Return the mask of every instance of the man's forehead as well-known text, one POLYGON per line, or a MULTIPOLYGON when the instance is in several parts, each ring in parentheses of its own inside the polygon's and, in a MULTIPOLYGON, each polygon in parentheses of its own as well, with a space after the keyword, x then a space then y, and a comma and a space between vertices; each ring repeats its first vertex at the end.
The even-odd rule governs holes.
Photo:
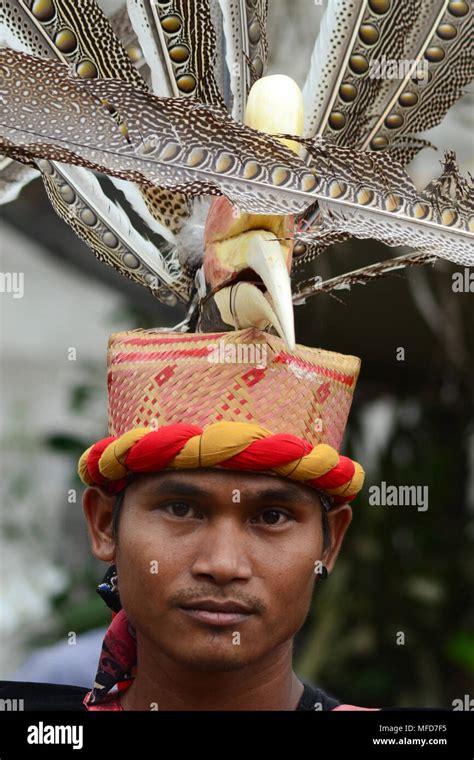
POLYGON ((190 495, 194 489, 196 495, 217 492, 231 493, 236 490, 244 494, 259 494, 270 493, 275 497, 280 496, 294 499, 315 501, 317 497, 316 491, 307 486, 292 481, 270 471, 263 471, 255 472, 243 470, 234 470, 222 468, 198 468, 200 469, 166 470, 157 473, 142 475, 134 481, 134 488, 141 493, 154 494, 176 491, 187 491, 190 495))

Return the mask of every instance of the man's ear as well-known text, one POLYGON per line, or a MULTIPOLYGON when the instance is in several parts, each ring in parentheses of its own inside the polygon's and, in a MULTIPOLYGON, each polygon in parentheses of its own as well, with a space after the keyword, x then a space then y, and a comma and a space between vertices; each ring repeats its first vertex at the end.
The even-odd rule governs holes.
POLYGON ((109 494, 99 486, 91 486, 85 489, 83 496, 83 509, 85 516, 93 555, 98 559, 109 562, 114 561, 116 548, 115 542, 112 529, 112 512, 116 496, 109 494))
POLYGON ((330 547, 324 552, 323 556, 325 564, 329 572, 331 572, 342 544, 343 539, 352 519, 352 507, 348 504, 344 504, 331 509, 327 514, 330 531, 330 547))

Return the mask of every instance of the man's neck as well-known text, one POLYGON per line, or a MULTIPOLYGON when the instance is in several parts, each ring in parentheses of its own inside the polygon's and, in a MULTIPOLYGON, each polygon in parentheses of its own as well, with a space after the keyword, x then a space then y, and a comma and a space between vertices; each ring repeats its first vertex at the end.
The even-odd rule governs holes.
POLYGON ((120 700, 124 710, 192 710, 254 711, 259 710, 295 710, 301 698, 304 688, 303 684, 294 673, 292 667, 292 642, 288 642, 276 652, 267 656, 265 660, 233 671, 203 671, 172 661, 164 655, 149 654, 146 647, 138 647, 137 674, 132 685, 121 695, 120 700))

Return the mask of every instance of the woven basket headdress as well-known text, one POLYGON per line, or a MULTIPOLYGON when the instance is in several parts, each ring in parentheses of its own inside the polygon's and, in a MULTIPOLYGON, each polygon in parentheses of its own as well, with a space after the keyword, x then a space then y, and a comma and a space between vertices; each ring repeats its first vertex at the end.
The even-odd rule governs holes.
POLYGON ((250 328, 243 331, 213 334, 189 334, 136 330, 112 335, 109 341, 108 362, 109 436, 89 448, 82 456, 79 471, 84 483, 102 485, 114 491, 122 489, 130 473, 148 473, 170 468, 218 467, 269 471, 304 482, 332 496, 335 503, 352 500, 363 484, 363 472, 360 465, 338 454, 361 364, 358 358, 298 345, 290 354, 281 338, 250 328))

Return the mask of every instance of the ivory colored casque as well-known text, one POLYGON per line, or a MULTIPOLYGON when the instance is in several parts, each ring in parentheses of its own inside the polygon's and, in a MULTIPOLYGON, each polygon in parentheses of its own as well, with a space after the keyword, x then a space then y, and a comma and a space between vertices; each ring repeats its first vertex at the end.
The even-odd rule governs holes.
MULTIPOLYGON (((238 211, 224 196, 212 201, 205 228, 205 249, 203 266, 206 280, 214 291, 214 299, 224 323, 239 329, 255 326, 262 330, 271 324, 292 351, 295 346, 295 333, 290 274, 294 241, 294 216, 258 215, 238 211), (250 269, 249 280, 255 272, 255 280, 261 280, 266 291, 249 281, 240 281, 238 276, 250 269)), ((303 97, 298 85, 288 76, 275 75, 259 79, 253 86, 249 94, 245 118, 246 125, 269 134, 285 133, 302 135, 304 124, 303 97)), ((298 154, 300 146, 295 141, 279 138, 284 145, 298 154)))

